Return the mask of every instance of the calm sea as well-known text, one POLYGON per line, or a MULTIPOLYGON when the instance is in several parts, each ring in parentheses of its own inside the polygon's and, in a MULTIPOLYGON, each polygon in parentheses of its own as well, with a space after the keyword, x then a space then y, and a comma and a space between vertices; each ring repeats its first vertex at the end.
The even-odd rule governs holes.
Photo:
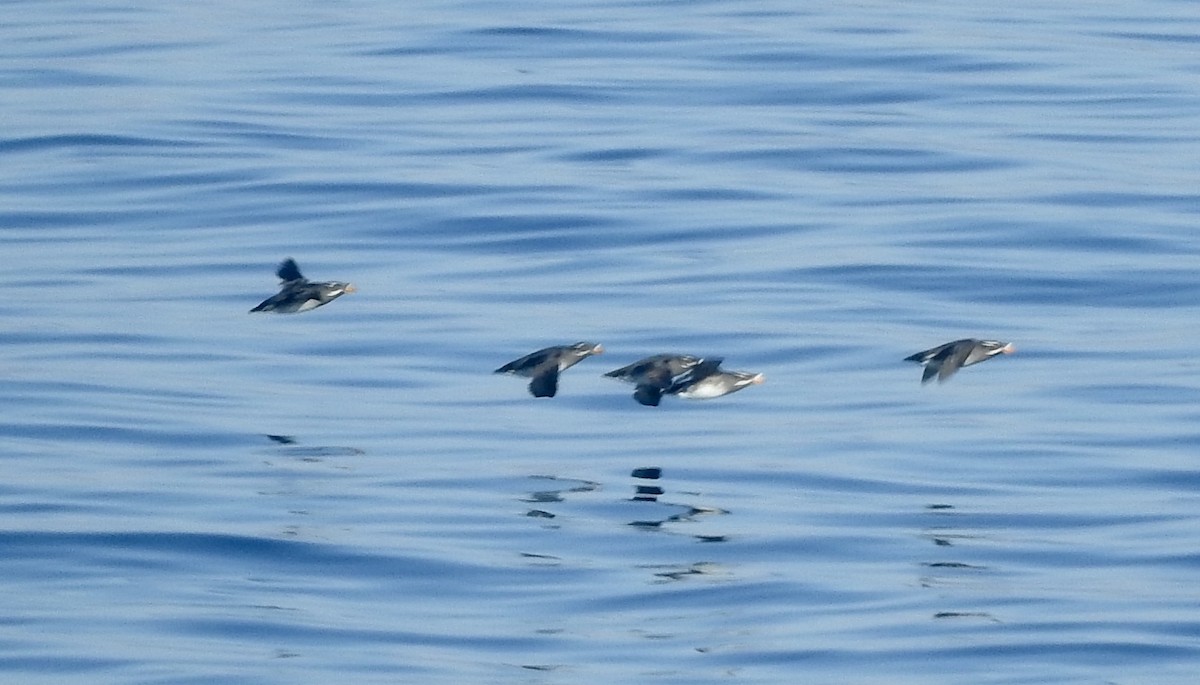
POLYGON ((1191 685, 1200 671, 1200 385, 1200 5, 1186 0, 800 3, 785 0, 192 2, 6 1, 0 27, 0 343, 0 682, 27 685, 589 684, 1191 685), (723 356, 728 368, 766 373, 766 384, 715 400, 640 407, 606 371, 660 351, 723 356), (602 342, 608 351, 565 372, 557 399, 537 400, 495 367, 537 348, 581 340, 602 342), (274 267, 290 255, 312 279, 353 281, 360 291, 301 316, 247 314, 277 288, 274 267), (1018 353, 924 387, 907 354, 964 336, 1013 341, 1018 353))

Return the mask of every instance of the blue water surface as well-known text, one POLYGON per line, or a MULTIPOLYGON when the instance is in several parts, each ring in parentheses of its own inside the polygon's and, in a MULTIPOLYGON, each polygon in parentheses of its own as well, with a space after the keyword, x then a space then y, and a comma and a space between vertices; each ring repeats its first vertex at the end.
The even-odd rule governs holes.
POLYGON ((0 396, 0 682, 29 684, 626 683, 791 683, 1063 685, 1192 684, 1200 667, 1200 415, 1195 340, 1200 298, 1200 10, 1188 1, 801 4, 782 0, 147 3, 10 1, 0 26, 0 223, 3 392, 0 396), (604 372, 659 351, 724 357, 726 367, 765 373, 767 383, 721 399, 643 407, 604 372), (558 398, 539 401, 494 368, 537 348, 580 340, 602 342, 607 350, 564 373, 558 398), (359 291, 301 316, 246 314, 277 288, 274 266, 290 255, 313 280, 353 280, 359 291), (905 355, 963 336, 1013 341, 1018 352, 925 387, 905 355))

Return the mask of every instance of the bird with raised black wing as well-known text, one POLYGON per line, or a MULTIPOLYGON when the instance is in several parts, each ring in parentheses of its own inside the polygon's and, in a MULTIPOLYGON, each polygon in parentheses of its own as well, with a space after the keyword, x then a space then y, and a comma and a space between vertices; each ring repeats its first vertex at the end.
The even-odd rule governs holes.
POLYGON ((343 282, 310 282, 302 275, 296 262, 290 257, 281 263, 276 272, 282 283, 280 292, 257 305, 250 312, 298 313, 308 311, 328 303, 344 294, 356 292, 354 284, 343 282))
POLYGON ((659 354, 647 357, 624 367, 606 373, 603 375, 635 384, 634 399, 645 406, 658 406, 664 392, 673 385, 676 379, 703 361, 700 357, 685 355, 659 354))
POLYGON ((579 342, 572 345, 547 347, 524 356, 496 369, 495 373, 509 374, 531 378, 528 389, 534 397, 553 397, 557 394, 559 374, 589 356, 603 353, 604 349, 601 344, 586 342, 579 342))

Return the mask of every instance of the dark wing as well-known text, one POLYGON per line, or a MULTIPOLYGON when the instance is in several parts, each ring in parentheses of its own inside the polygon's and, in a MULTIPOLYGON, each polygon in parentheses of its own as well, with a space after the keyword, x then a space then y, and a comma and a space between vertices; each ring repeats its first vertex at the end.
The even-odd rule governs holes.
POLYGON ((285 287, 282 291, 265 300, 250 311, 251 313, 265 311, 279 311, 287 313, 295 310, 299 305, 295 298, 295 293, 290 289, 285 287))
POLYGON ((927 350, 919 352, 904 358, 904 361, 919 363, 925 363, 930 359, 938 348, 934 348, 933 350, 927 350))
POLYGON ((922 380, 922 384, 928 383, 936 377, 943 364, 939 361, 930 361, 925 366, 923 370, 922 380))
POLYGON ((658 406, 660 402, 663 392, 663 388, 650 385, 638 385, 635 390, 633 396, 636 401, 645 406, 658 406))
MULTIPOLYGON (((513 361, 495 370, 494 373, 524 373, 528 376, 535 369, 550 361, 550 357, 552 353, 556 348, 548 348, 531 353, 513 361)), ((557 371, 557 363, 552 364, 557 371)))
POLYGON ((918 363, 927 363, 935 358, 954 343, 947 343, 945 344, 916 353, 905 358, 904 361, 908 361, 918 363))
POLYGON ((933 359, 941 357, 943 358, 948 354, 950 349, 965 344, 969 349, 979 341, 972 339, 962 339, 943 344, 917 353, 907 357, 903 360, 919 363, 926 363, 933 359))
POLYGON ((286 281, 304 280, 296 262, 292 259, 288 258, 281 263, 276 271, 276 275, 283 281, 288 282, 286 281))
POLYGON ((557 390, 558 378, 559 374, 557 364, 549 364, 539 370, 534 374, 529 386, 529 390, 534 397, 554 397, 557 390))
POLYGON ((956 373, 964 364, 975 347, 974 341, 964 340, 947 345, 947 349, 937 356, 940 361, 938 375, 939 382, 944 382, 956 373))
POLYGON ((606 377, 617 378, 621 379, 631 377, 634 375, 637 369, 641 368, 642 364, 639 362, 610 371, 603 374, 606 377))
POLYGON ((656 388, 661 390, 665 389, 671 385, 673 378, 672 370, 668 364, 660 364, 646 370, 642 373, 638 382, 639 386, 646 386, 656 388))
POLYGON ((658 355, 643 359, 621 368, 605 373, 603 376, 631 380, 635 380, 641 377, 654 368, 663 364, 664 355, 658 355))

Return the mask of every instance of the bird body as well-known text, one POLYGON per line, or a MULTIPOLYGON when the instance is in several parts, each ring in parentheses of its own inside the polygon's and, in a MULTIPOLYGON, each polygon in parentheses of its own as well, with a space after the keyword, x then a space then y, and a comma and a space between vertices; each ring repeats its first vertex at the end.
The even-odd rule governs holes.
POLYGON ((689 399, 710 399, 726 395, 756 384, 765 383, 765 375, 758 373, 723 370, 719 368, 721 359, 705 360, 677 379, 665 392, 689 399))
POLYGON ((534 397, 554 397, 557 392, 559 374, 589 356, 603 353, 604 349, 600 343, 580 342, 573 345, 555 346, 542 349, 526 355, 500 367, 495 372, 532 378, 528 388, 534 397))
POLYGON ((924 365, 922 384, 928 383, 936 377, 939 382, 945 382, 961 368, 979 363, 1000 354, 1010 354, 1016 351, 1012 343, 997 341, 968 338, 954 341, 922 351, 905 358, 905 361, 910 361, 924 365))
POLYGON ((276 272, 282 283, 280 292, 257 305, 250 312, 300 313, 317 308, 347 293, 356 292, 354 284, 342 282, 312 282, 303 277, 295 261, 289 258, 280 264, 276 272))
POLYGON ((645 406, 658 406, 663 395, 676 395, 689 399, 710 399, 734 392, 752 384, 762 383, 765 379, 762 374, 720 370, 721 358, 704 359, 688 355, 660 354, 645 358, 625 367, 608 372, 604 375, 635 383, 634 399, 645 406))
POLYGON ((658 406, 665 391, 672 386, 676 379, 702 362, 701 358, 687 355, 659 354, 644 358, 627 366, 605 373, 605 377, 610 377, 634 383, 636 386, 633 398, 641 404, 648 406, 658 406))

